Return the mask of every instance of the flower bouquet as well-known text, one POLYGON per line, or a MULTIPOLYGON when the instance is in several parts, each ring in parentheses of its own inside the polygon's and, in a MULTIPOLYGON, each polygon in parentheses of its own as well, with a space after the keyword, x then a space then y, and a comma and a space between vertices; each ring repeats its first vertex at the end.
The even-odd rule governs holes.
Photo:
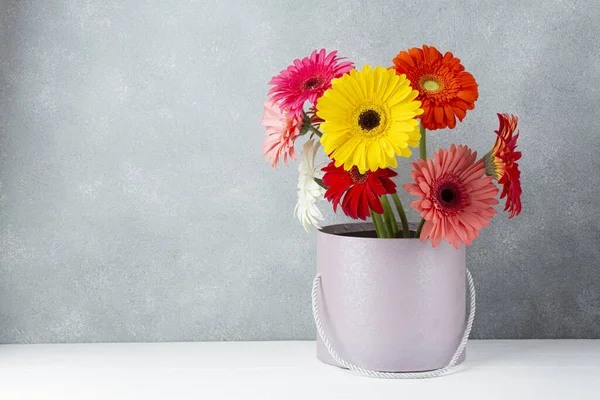
POLYGON ((487 152, 482 157, 465 145, 453 145, 427 156, 427 132, 456 127, 474 107, 478 94, 478 83, 450 51, 443 54, 433 47, 424 45, 398 54, 387 67, 365 65, 360 71, 351 62, 339 57, 336 52, 314 51, 309 57, 298 59, 272 79, 261 124, 267 128, 262 151, 273 167, 296 158, 295 143, 301 136, 307 137, 299 158, 298 200, 294 213, 308 232, 311 226, 318 228, 317 273, 313 294, 315 317, 319 331, 318 356, 323 362, 350 367, 358 363, 363 370, 388 371, 426 371, 461 361, 457 348, 465 334, 465 280, 466 273, 465 250, 494 217, 499 193, 510 219, 521 212, 521 199, 517 122, 515 115, 498 114, 499 126, 487 152), (420 221, 410 224, 392 178, 397 177, 398 157, 407 158, 413 154, 411 148, 418 148, 420 159, 410 163, 412 181, 402 188, 417 198, 410 204, 420 215, 420 221), (370 222, 321 227, 322 215, 317 202, 325 200, 351 218, 370 222), (330 162, 316 165, 316 157, 320 147, 330 162), (319 309, 327 317, 322 327, 318 315, 319 309), (336 333, 329 340, 325 331, 336 333), (345 354, 336 354, 335 347, 345 354))

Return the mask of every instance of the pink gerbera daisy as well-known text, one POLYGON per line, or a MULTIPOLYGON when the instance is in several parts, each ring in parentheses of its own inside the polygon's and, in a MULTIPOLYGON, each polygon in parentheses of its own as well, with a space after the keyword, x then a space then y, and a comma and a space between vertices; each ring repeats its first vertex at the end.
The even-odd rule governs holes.
POLYGON ((434 248, 438 246, 441 241, 445 239, 458 250, 461 243, 468 245, 472 244, 473 239, 478 238, 478 231, 488 226, 496 211, 492 206, 498 204, 496 197, 499 189, 492 183, 492 176, 485 176, 485 163, 481 160, 476 162, 477 153, 465 146, 458 146, 452 145, 449 151, 443 149, 434 154, 434 159, 421 160, 411 163, 413 168, 412 175, 415 183, 404 185, 404 189, 410 193, 421 198, 411 203, 412 207, 417 210, 425 221, 420 238, 422 242, 430 237, 434 248))
POLYGON ((288 108, 293 115, 301 116, 303 109, 304 103, 308 100, 311 104, 315 105, 318 98, 322 96, 325 91, 331 87, 331 80, 341 76, 354 68, 353 62, 340 62, 341 59, 336 56, 337 50, 327 54, 325 49, 321 49, 318 53, 316 49, 309 57, 301 59, 297 59, 286 69, 281 71, 280 74, 271 79, 270 84, 275 86, 268 92, 269 96, 272 100, 281 102, 282 107, 288 108))
POLYGON ((277 168, 279 161, 283 156, 284 165, 288 166, 288 156, 295 160, 294 142, 300 133, 300 125, 301 119, 293 115, 287 110, 282 110, 279 104, 271 100, 264 102, 264 116, 260 124, 266 127, 265 138, 262 149, 263 153, 274 168, 277 168))

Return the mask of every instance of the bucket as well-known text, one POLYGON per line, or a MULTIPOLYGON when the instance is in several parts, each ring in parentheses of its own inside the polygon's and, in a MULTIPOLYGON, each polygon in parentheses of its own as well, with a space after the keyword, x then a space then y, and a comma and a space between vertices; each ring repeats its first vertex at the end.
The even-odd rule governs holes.
MULTIPOLYGON (((368 370, 387 372, 415 372, 436 370, 447 366, 457 350, 465 332, 466 302, 466 262, 464 245, 457 250, 445 241, 434 249, 429 241, 398 238, 384 239, 377 238, 372 223, 354 223, 328 226, 317 232, 317 272, 320 276, 320 286, 315 298, 323 329, 332 347, 344 361, 368 370)), ((331 355, 319 334, 317 334, 317 358, 324 363, 340 366, 331 355)), ((464 362, 465 356, 463 352, 456 363, 464 362)))

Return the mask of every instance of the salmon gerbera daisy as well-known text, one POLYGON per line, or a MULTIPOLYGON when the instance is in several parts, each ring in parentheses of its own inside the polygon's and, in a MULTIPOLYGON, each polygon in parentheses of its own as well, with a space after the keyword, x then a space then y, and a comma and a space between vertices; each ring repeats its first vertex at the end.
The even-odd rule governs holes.
POLYGON ((325 121, 320 124, 323 134, 321 140, 325 153, 333 159, 338 167, 343 165, 345 171, 356 167, 360 174, 388 167, 397 167, 396 155, 408 157, 412 154, 409 146, 417 147, 421 136, 416 117, 424 111, 420 107, 421 103, 415 100, 418 94, 403 75, 398 75, 392 70, 377 66, 373 69, 367 65, 361 71, 353 70, 348 74, 332 81, 332 88, 326 91, 317 104, 317 116, 325 121))
POLYGON ((365 220, 370 214, 370 209, 379 214, 381 214, 385 211, 380 200, 380 196, 396 193, 396 185, 390 178, 397 176, 396 172, 387 168, 367 172, 363 174, 359 172, 356 166, 347 171, 341 167, 336 167, 335 162, 331 162, 330 164, 322 169, 325 173, 322 180, 324 186, 328 188, 325 194, 325 198, 333 204, 335 213, 341 201, 343 212, 348 216, 354 219, 360 219, 365 220))
POLYGON ((493 178, 485 175, 485 165, 482 160, 476 161, 477 153, 462 145, 457 147, 453 144, 449 151, 444 149, 440 150, 434 154, 434 158, 411 163, 413 168, 412 177, 415 183, 407 184, 403 186, 410 194, 420 197, 410 205, 420 213, 425 222, 420 237, 421 241, 431 238, 433 247, 437 247, 442 240, 446 240, 458 250, 461 244, 470 245, 474 239, 478 237, 478 231, 488 226, 496 211, 493 207, 499 201, 495 198, 498 193, 496 185, 492 182, 493 178))
POLYGON ((510 212, 509 219, 519 214, 522 208, 521 199, 522 191, 520 181, 520 173, 519 166, 517 162, 521 157, 521 152, 516 150, 519 131, 515 134, 518 122, 518 117, 514 115, 502 114, 498 114, 499 122, 499 129, 495 132, 497 136, 493 149, 483 157, 486 167, 486 174, 495 178, 502 187, 500 198, 506 198, 504 210, 510 212))
POLYGON ((288 166, 288 157, 295 160, 294 142, 300 134, 300 126, 301 119, 293 115, 287 110, 282 110, 279 103, 270 100, 264 102, 264 115, 261 121, 261 125, 266 127, 265 133, 265 137, 262 148, 263 153, 272 167, 277 168, 280 159, 283 159, 285 165, 288 166))
POLYGON ((354 68, 354 62, 342 61, 337 55, 337 51, 333 51, 327 54, 325 49, 313 51, 311 55, 302 59, 297 59, 287 68, 271 79, 270 84, 273 85, 268 94, 272 100, 281 102, 282 107, 289 109, 291 114, 301 117, 305 102, 309 101, 314 106, 317 100, 326 90, 330 88, 332 79, 339 77, 348 72, 354 68))
POLYGON ((421 101, 424 112, 420 117, 423 128, 430 130, 442 129, 447 127, 453 129, 456 125, 456 117, 461 121, 466 115, 466 111, 474 109, 474 104, 478 97, 478 85, 473 76, 464 70, 464 66, 460 63, 460 59, 454 57, 451 52, 446 52, 443 56, 435 47, 423 45, 422 49, 416 48, 400 52, 393 60, 394 68, 398 74, 405 74, 415 89, 419 91, 417 99, 421 101))

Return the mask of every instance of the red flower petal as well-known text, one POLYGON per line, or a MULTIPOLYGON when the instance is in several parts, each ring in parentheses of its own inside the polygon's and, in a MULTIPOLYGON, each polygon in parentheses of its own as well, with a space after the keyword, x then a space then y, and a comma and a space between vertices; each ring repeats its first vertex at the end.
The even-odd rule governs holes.
POLYGON ((336 168, 334 160, 326 167, 322 170, 326 173, 323 178, 323 184, 329 187, 325 194, 325 198, 332 203, 335 211, 337 211, 337 205, 341 202, 342 209, 345 214, 355 219, 366 219, 370 214, 371 209, 380 214, 384 212, 379 196, 383 195, 396 193, 396 184, 389 178, 398 175, 395 171, 387 168, 361 174, 356 170, 345 171, 342 166, 336 168))

